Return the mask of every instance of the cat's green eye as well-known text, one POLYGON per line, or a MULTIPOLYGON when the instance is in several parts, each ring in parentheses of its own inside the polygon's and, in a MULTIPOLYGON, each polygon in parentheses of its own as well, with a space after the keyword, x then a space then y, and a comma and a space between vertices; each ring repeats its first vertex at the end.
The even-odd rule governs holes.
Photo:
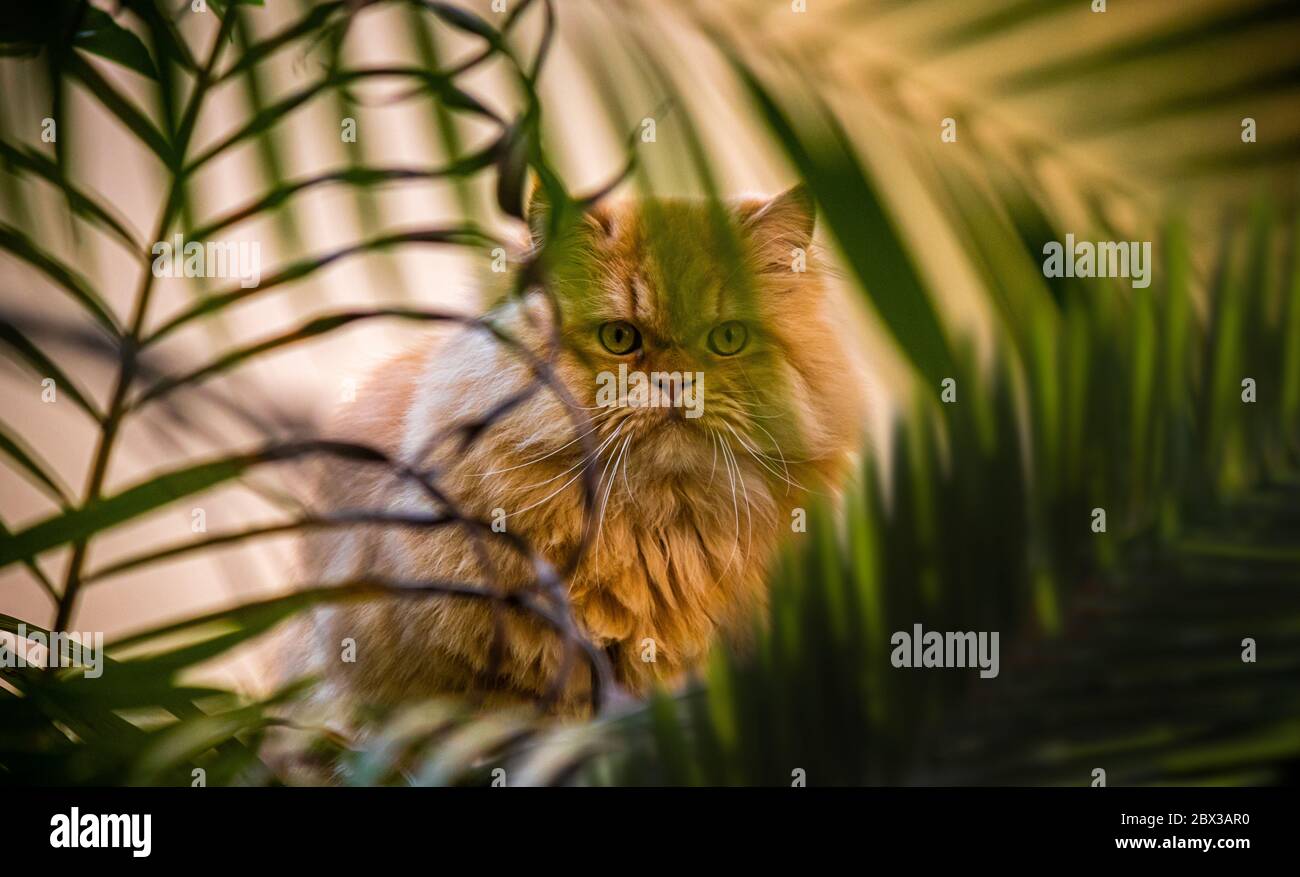
POLYGON ((746 346, 748 338, 748 330, 744 323, 737 321, 729 321, 720 324, 712 329, 708 337, 709 348, 715 353, 724 356, 730 356, 739 352, 746 346))
POLYGON ((624 321, 612 321, 602 325, 599 330, 599 339, 606 350, 615 355, 627 355, 641 348, 641 337, 639 331, 631 323, 624 321))

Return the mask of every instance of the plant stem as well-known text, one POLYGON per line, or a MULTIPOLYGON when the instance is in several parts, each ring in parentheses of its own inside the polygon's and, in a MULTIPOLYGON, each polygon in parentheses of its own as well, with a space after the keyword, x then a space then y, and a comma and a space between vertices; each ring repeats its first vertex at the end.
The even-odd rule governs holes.
MULTIPOLYGON (((116 381, 103 421, 86 489, 85 506, 92 504, 100 499, 111 456, 126 410, 126 397, 136 375, 139 340, 143 331, 154 280, 147 252, 144 261, 145 269, 137 292, 128 334, 121 339, 120 363, 116 381)), ((179 210, 185 180, 184 159, 198 116, 202 100, 213 79, 212 74, 235 21, 235 12, 232 8, 223 19, 204 68, 200 71, 173 141, 171 160, 172 181, 152 241, 162 240, 179 210)), ((52 630, 64 631, 71 621, 82 582, 81 576, 89 541, 89 537, 74 542, 63 591, 52 630)))

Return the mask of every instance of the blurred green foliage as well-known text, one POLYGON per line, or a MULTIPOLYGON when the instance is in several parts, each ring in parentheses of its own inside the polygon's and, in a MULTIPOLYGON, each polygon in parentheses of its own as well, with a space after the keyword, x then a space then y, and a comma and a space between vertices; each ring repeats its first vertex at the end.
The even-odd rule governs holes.
MULTIPOLYGON (((528 714, 477 715, 457 703, 419 704, 378 719, 361 744, 321 732, 303 749, 352 783, 545 783, 782 784, 1037 783, 1088 784, 1102 767, 1110 783, 1283 781, 1294 778, 1300 743, 1300 223, 1292 209, 1262 195, 1247 216, 1224 215, 1219 241, 1195 241, 1178 212, 1154 211, 1141 222, 1160 262, 1148 290, 1112 280, 1047 279, 1039 269, 1042 244, 1066 233, 1016 177, 988 187, 961 164, 935 168, 927 182, 978 273, 995 326, 992 357, 977 359, 946 323, 880 183, 827 105, 791 107, 723 36, 714 34, 762 128, 817 195, 827 231, 857 286, 918 375, 911 407, 896 425, 892 455, 868 454, 841 504, 819 503, 772 574, 772 605, 751 655, 717 652, 703 681, 561 728, 528 714), (1000 631, 1003 648, 1001 676, 892 668, 890 636, 917 623, 930 630, 1000 631), (1240 660, 1245 637, 1258 643, 1258 662, 1240 660), (1092 529, 1096 508, 1107 512, 1106 532, 1092 529), (1255 381, 1256 401, 1243 402, 1243 380, 1255 381), (955 401, 941 398, 944 380, 955 380, 955 401)), ((520 3, 500 28, 452 3, 405 3, 420 28, 421 67, 403 68, 453 159, 443 167, 385 169, 350 160, 337 174, 285 181, 274 132, 279 119, 319 94, 348 106, 351 85, 372 75, 342 63, 351 11, 341 2, 304 6, 297 24, 258 40, 235 5, 211 4, 222 24, 198 53, 161 3, 127 2, 148 40, 71 0, 6 14, 0 46, 45 59, 56 119, 69 82, 85 87, 171 174, 156 238, 200 226, 191 186, 196 170, 232 146, 255 139, 268 191, 201 232, 284 207, 301 190, 341 183, 357 190, 358 216, 370 216, 369 190, 392 181, 442 179, 456 184, 465 224, 358 241, 349 254, 414 242, 482 245, 469 180, 492 173, 500 211, 521 217, 524 174, 535 171, 557 205, 568 197, 541 144, 542 103, 536 88, 550 36, 527 63, 511 47, 510 32, 521 15, 556 16, 549 2, 520 3), (190 137, 207 88, 234 76, 244 80, 250 112, 229 137, 196 156, 190 137), (263 60, 303 41, 325 47, 326 73, 292 96, 269 103, 259 77, 263 60), (524 104, 507 120, 460 88, 461 75, 494 57, 509 60, 524 104), (150 113, 105 81, 87 54, 124 65, 158 84, 160 108, 150 113), (438 67, 439 36, 453 31, 480 39, 483 51, 453 68, 438 67), (499 123, 488 147, 462 153, 461 114, 499 123)), ((109 685, 72 670, 0 669, 0 783, 189 784, 200 767, 209 784, 277 782, 256 753, 280 705, 303 692, 297 686, 260 701, 185 684, 187 672, 262 634, 316 600, 354 598, 310 591, 184 621, 110 645, 109 685)), ((23 563, 58 603, 61 626, 96 573, 82 571, 86 544, 102 531, 262 466, 319 449, 282 445, 186 465, 106 497, 102 479, 120 423, 146 402, 272 351, 371 316, 429 318, 415 309, 332 314, 265 342, 231 349, 212 364, 131 393, 143 375, 138 353, 179 323, 144 332, 151 280, 144 281, 129 322, 114 314, 84 273, 47 252, 15 222, 0 225, 0 247, 69 293, 117 354, 118 384, 105 406, 89 400, 31 334, 6 319, 0 326, 6 356, 60 384, 102 431, 88 492, 76 497, 10 422, 2 424, 0 453, 61 508, 48 519, 0 537, 0 564, 23 563), (35 563, 41 552, 71 548, 70 572, 60 588, 35 563)), ((60 186, 70 214, 145 252, 126 222, 76 183, 62 150, 46 150, 0 139, 7 198, 18 184, 60 186)), ((315 253, 267 278, 261 289, 303 279, 341 256, 315 253)), ((253 292, 206 292, 181 321, 211 318, 253 292)), ((142 555, 141 564, 258 535, 252 531, 142 555)), ((981 39, 1001 25, 992 20, 944 35, 948 43, 981 39)), ((290 213, 281 211, 282 235, 297 235, 290 213)), ((14 633, 23 620, 0 615, 0 629, 14 633)), ((1102 221, 1079 237, 1112 236, 1102 221)))

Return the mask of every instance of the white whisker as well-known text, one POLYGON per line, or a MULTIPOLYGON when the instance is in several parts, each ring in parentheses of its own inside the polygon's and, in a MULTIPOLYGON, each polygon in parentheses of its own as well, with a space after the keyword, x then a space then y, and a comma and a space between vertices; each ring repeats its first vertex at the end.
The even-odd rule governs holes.
MULTIPOLYGON (((780 457, 780 461, 788 476, 789 472, 787 462, 780 444, 773 434, 759 424, 754 424, 758 429, 762 430, 765 435, 772 441, 774 448, 780 457)), ((762 454, 770 459, 770 455, 762 454)), ((804 462, 809 462, 805 460, 804 462)))
POLYGON ((597 495, 599 496, 601 488, 605 483, 605 476, 608 471, 610 475, 609 481, 605 488, 604 498, 600 500, 598 520, 598 527, 595 540, 597 554, 599 554, 601 545, 600 536, 603 529, 603 522, 610 492, 617 475, 618 467, 618 460, 631 437, 630 435, 616 451, 611 451, 610 456, 605 465, 597 484, 597 495))
POLYGON ((635 495, 630 486, 628 479, 628 467, 630 463, 630 459, 631 455, 630 450, 631 436, 629 436, 629 445, 626 458, 623 464, 623 480, 625 488, 630 500, 636 503, 635 495))
POLYGON ((612 467, 609 480, 605 488, 605 492, 600 511, 600 525, 598 525, 598 536, 604 519, 608 504, 623 456, 631 440, 629 435, 624 441, 618 451, 612 455, 612 467))
POLYGON ((602 441, 591 454, 581 459, 567 469, 549 478, 537 483, 523 486, 518 488, 519 491, 529 490, 538 487, 542 486, 560 478, 585 464, 607 447, 612 440, 617 437, 618 432, 621 430, 622 424, 620 424, 613 434, 602 441))
POLYGON ((763 468, 775 477, 787 483, 787 494, 791 486, 804 489, 801 485, 791 480, 787 467, 784 475, 765 460, 773 460, 746 443, 732 425, 726 424, 741 445, 763 468))
POLYGON ((719 435, 718 440, 721 447, 724 464, 726 468, 731 486, 731 493, 733 502, 734 528, 733 550, 725 566, 718 576, 720 580, 728 571, 739 550, 739 515, 735 487, 735 479, 726 452, 725 440, 719 435))
POLYGON ((734 454, 734 450, 724 443, 724 449, 730 457, 736 473, 736 477, 739 481, 745 502, 747 522, 747 542, 744 563, 748 563, 752 547, 752 504, 748 496, 747 485, 743 478, 743 474, 734 454))
POLYGON ((711 428, 709 429, 713 442, 713 459, 708 483, 706 486, 706 490, 711 486, 715 476, 718 452, 716 431, 711 428))
POLYGON ((540 457, 513 466, 476 473, 467 473, 471 477, 485 477, 490 475, 513 471, 549 458, 596 431, 601 426, 594 421, 606 419, 603 417, 589 419, 595 424, 585 432, 550 452, 540 457))
MULTIPOLYGON (((508 514, 507 517, 511 517, 536 507, 546 502, 555 496, 583 475, 583 471, 581 469, 578 473, 554 491, 542 499, 529 505, 508 514)), ((613 435, 601 447, 605 447, 610 440, 617 437, 619 431, 621 431, 623 424, 620 424, 613 435)), ((598 457, 601 449, 599 447, 592 457, 598 457)), ((581 463, 590 463, 591 457, 581 463)))

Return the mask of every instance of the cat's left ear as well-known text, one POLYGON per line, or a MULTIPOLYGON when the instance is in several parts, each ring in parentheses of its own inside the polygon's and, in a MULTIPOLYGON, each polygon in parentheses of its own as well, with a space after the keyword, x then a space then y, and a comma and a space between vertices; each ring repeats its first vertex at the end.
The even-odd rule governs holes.
POLYGON ((811 243, 815 225, 816 210, 814 200, 806 185, 801 183, 766 201, 749 201, 738 206, 742 228, 756 240, 763 249, 779 249, 787 262, 790 251, 797 248, 806 250, 811 243))

